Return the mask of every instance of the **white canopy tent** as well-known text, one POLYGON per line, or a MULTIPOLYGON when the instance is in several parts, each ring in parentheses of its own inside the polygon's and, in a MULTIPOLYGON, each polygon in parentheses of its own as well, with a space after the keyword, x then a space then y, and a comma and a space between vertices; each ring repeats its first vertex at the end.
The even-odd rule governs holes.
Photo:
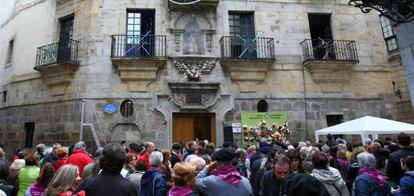
POLYGON ((365 116, 360 118, 349 121, 333 126, 322 129, 315 131, 316 142, 319 142, 319 135, 329 135, 327 134, 335 135, 360 135, 362 142, 371 135, 373 139, 378 139, 378 135, 385 134, 398 134, 402 132, 409 134, 414 134, 414 125, 386 119, 369 116, 365 116))

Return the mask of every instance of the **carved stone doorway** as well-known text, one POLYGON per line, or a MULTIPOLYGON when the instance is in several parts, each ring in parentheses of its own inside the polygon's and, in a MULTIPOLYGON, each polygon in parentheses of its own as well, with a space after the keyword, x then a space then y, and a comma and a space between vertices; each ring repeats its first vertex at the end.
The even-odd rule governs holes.
POLYGON ((215 113, 173 113, 173 121, 172 125, 173 128, 172 133, 173 139, 173 143, 179 143, 184 144, 188 141, 195 140, 195 139, 204 140, 215 143, 216 139, 216 120, 215 113))

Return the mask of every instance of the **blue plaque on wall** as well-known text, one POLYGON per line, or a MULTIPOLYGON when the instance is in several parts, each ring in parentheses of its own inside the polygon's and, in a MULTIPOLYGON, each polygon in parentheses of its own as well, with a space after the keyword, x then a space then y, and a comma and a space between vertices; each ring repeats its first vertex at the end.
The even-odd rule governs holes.
POLYGON ((113 103, 108 103, 103 106, 103 111, 106 113, 111 114, 116 112, 117 110, 117 104, 113 103))

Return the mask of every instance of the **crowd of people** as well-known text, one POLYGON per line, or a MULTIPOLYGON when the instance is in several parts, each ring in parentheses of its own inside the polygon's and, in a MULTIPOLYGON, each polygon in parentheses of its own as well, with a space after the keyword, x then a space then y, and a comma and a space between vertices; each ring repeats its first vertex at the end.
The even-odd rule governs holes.
POLYGON ((265 139, 242 149, 233 143, 226 142, 217 147, 207 141, 190 141, 185 144, 173 144, 171 149, 158 150, 154 143, 150 142, 143 144, 131 143, 127 147, 122 144, 110 143, 96 150, 93 156, 88 153, 84 142, 80 141, 66 151, 59 143, 53 144, 51 152, 47 152, 44 144, 37 145, 34 153, 28 153, 24 150, 18 150, 10 161, 6 158, 4 149, 0 148, 0 196, 73 196, 139 195, 148 196, 194 196, 198 195, 213 196, 280 196, 284 195, 291 196, 346 196, 350 195, 361 196, 414 195, 414 142, 407 134, 399 133, 397 143, 388 138, 384 141, 367 139, 364 143, 353 144, 343 139, 328 135, 326 142, 314 144, 307 142, 280 145, 270 143, 265 139))

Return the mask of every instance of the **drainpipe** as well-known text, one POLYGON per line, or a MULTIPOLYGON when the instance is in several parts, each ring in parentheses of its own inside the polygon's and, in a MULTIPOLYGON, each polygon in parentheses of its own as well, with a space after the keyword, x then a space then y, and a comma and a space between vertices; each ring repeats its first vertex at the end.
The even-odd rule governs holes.
POLYGON ((303 96, 305 108, 304 107, 305 117, 305 139, 308 140, 308 134, 307 117, 307 102, 306 95, 307 93, 306 88, 305 71, 305 67, 302 63, 303 67, 302 71, 303 81, 303 86, 304 94, 303 96))
POLYGON ((82 99, 81 109, 81 113, 80 128, 80 141, 83 141, 83 132, 84 116, 84 111, 85 103, 85 99, 82 99))

